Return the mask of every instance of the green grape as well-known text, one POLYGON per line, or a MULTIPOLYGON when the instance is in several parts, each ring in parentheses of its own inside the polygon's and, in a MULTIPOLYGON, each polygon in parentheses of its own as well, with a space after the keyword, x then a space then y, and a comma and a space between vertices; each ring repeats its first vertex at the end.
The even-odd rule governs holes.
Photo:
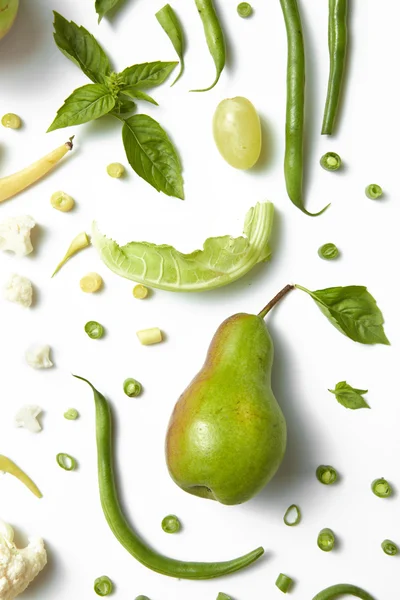
POLYGON ((218 106, 215 112, 213 122, 213 130, 215 142, 220 153, 225 160, 234 168, 245 170, 249 169, 255 165, 259 158, 261 150, 262 140, 261 126, 259 117, 255 108, 251 102, 243 97, 235 97, 235 98, 223 100, 218 106))

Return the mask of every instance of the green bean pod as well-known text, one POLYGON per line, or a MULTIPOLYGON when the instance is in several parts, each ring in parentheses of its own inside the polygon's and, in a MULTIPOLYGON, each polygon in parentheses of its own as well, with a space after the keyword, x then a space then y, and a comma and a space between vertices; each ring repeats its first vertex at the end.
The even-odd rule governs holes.
POLYGON ((329 31, 328 35, 329 41, 330 65, 330 70, 328 88, 322 128, 322 135, 331 135, 334 129, 339 107, 343 79, 346 63, 346 58, 348 39, 347 22, 348 4, 348 0, 329 0, 329 31))
POLYGON ((354 597, 358 598, 362 600, 375 600, 372 596, 364 590, 356 586, 349 584, 337 584, 323 590, 314 597, 313 600, 334 600, 344 595, 350 595, 354 597))
POLYGON ((98 477, 100 497, 103 512, 111 530, 118 540, 133 557, 149 569, 164 575, 178 578, 198 580, 216 578, 239 570, 249 565, 255 561, 264 553, 264 549, 260 547, 246 555, 230 561, 205 563, 197 562, 186 562, 170 558, 160 554, 150 547, 146 543, 129 525, 121 509, 116 488, 114 476, 112 441, 112 419, 110 407, 104 396, 97 391, 90 382, 81 377, 75 376, 88 384, 93 390, 96 412, 96 431, 98 466, 98 477))
POLYGON ((280 0, 287 32, 288 44, 287 81, 286 128, 286 140, 284 168, 287 192, 292 203, 304 213, 310 216, 317 216, 323 213, 329 205, 316 214, 308 212, 304 206, 303 197, 303 148, 304 126, 305 92, 305 57, 302 25, 297 0, 280 0))
POLYGON ((226 59, 226 52, 225 41, 223 31, 213 4, 213 0, 195 0, 196 6, 203 24, 207 44, 216 68, 216 76, 214 82, 208 87, 204 89, 191 90, 197 92, 202 92, 211 90, 218 82, 225 65, 226 59))

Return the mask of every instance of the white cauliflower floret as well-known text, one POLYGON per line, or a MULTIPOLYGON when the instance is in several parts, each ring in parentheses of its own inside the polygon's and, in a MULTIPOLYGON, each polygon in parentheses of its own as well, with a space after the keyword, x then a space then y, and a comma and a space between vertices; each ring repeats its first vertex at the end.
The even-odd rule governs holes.
POLYGON ((52 368, 53 364, 50 358, 50 352, 51 350, 49 345, 36 345, 31 347, 26 351, 25 356, 28 365, 34 368, 39 369, 43 369, 52 368))
POLYGON ((43 540, 37 537, 33 538, 29 538, 29 543, 27 547, 23 549, 18 549, 14 543, 14 533, 12 527, 4 522, 0 522, 0 600, 12 600, 22 593, 44 567, 47 562, 47 556, 43 540))
POLYGON ((17 256, 21 257, 29 254, 34 250, 30 239, 31 231, 35 226, 36 224, 32 217, 26 215, 7 219, 2 223, 0 225, 0 249, 14 252, 17 256))
POLYGON ((19 304, 24 307, 30 307, 32 303, 33 297, 33 289, 32 284, 29 279, 19 275, 13 274, 10 278, 5 289, 5 298, 11 302, 19 304))
POLYGON ((16 415, 14 420, 16 427, 21 427, 25 428, 31 432, 36 433, 40 432, 42 428, 37 418, 42 412, 42 408, 36 405, 25 405, 18 411, 16 415))

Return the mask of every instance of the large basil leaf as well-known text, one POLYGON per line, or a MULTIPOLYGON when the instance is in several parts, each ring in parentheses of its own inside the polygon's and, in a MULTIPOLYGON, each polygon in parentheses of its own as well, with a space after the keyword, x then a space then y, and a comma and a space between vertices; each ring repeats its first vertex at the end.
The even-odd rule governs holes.
POLYGON ((99 16, 98 20, 99 24, 100 22, 107 12, 109 11, 117 5, 120 0, 96 0, 95 4, 95 8, 98 15, 99 16))
POLYGON ((327 390, 335 395, 336 399, 340 404, 346 408, 354 410, 364 408, 370 408, 369 406, 363 397, 369 391, 367 390, 355 389, 345 381, 340 382, 336 385, 334 390, 327 390))
POLYGON ((366 344, 389 344, 383 328, 384 321, 383 316, 374 299, 365 286, 333 287, 313 292, 297 284, 297 288, 303 290, 313 298, 323 313, 339 331, 354 341, 366 344))
POLYGON ((120 247, 116 242, 100 233, 96 224, 93 225, 92 242, 106 266, 118 275, 154 288, 178 292, 196 292, 209 290, 226 285, 244 276, 257 264, 268 260, 272 254, 268 244, 272 229, 274 208, 272 203, 267 202, 257 205, 249 210, 246 217, 244 229, 244 236, 236 238, 227 235, 222 237, 208 238, 205 242, 202 250, 197 250, 189 254, 183 254, 169 245, 157 245, 146 242, 132 242, 120 247))
MULTIPOLYGON (((161 84, 166 80, 178 63, 179 62, 165 62, 158 61, 154 62, 137 64, 127 68, 119 74, 122 79, 125 86, 133 87, 148 88, 157 86, 161 84)), ((121 86, 121 91, 124 89, 121 86)))
POLYGON ((69 22, 61 15, 54 11, 54 39, 58 47, 64 55, 77 65, 94 83, 104 83, 106 76, 110 74, 111 70, 110 62, 107 56, 95 38, 84 27, 76 25, 73 21, 69 22))
POLYGON ((110 112, 115 107, 115 99, 106 86, 99 84, 89 84, 75 90, 65 101, 63 106, 58 110, 57 115, 50 127, 49 126, 48 132, 61 128, 85 123, 98 118, 110 112))
POLYGON ((168 136, 159 123, 146 114, 135 115, 124 121, 122 132, 123 141, 128 161, 137 174, 153 186, 157 191, 161 191, 170 196, 184 199, 182 170, 179 158, 168 136))

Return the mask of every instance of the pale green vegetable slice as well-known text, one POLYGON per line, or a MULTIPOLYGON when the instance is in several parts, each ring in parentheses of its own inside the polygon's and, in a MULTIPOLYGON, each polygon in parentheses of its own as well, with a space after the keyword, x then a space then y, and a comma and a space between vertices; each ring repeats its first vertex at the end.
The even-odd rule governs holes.
POLYGON ((86 233, 82 232, 75 237, 71 243, 64 257, 61 261, 57 266, 52 276, 53 277, 71 257, 81 250, 90 245, 89 239, 86 233))
POLYGON ((240 278, 250 271, 256 264, 266 261, 272 256, 268 242, 272 231, 274 208, 273 203, 267 202, 258 204, 249 210, 246 216, 243 236, 234 238, 229 235, 206 239, 202 250, 197 250, 189 254, 182 254, 170 245, 157 245, 146 242, 132 242, 120 247, 116 242, 102 234, 95 223, 93 224, 92 241, 105 265, 118 275, 150 287, 179 292, 193 292, 209 290, 226 285, 240 278))

